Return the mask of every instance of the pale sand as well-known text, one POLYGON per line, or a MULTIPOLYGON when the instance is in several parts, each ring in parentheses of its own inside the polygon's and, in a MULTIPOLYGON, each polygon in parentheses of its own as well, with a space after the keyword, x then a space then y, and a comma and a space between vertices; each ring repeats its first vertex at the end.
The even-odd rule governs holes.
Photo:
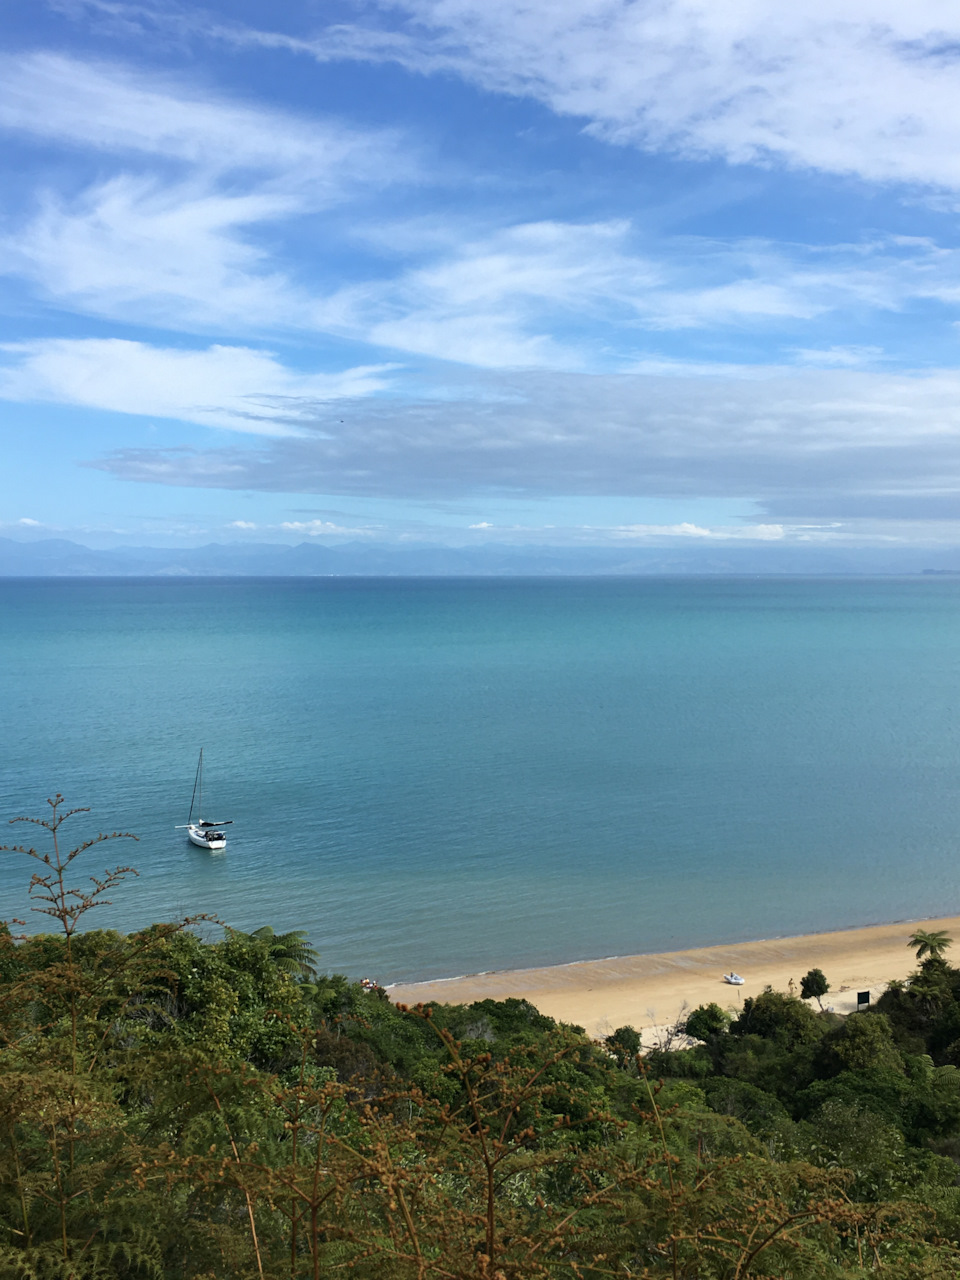
POLYGON ((822 1002, 840 1014, 855 1010, 857 992, 869 990, 874 1001, 891 980, 905 978, 917 965, 907 942, 915 929, 943 930, 960 943, 960 916, 761 941, 622 957, 416 983, 397 984, 388 988, 389 997, 396 1003, 468 1003, 487 998, 522 997, 556 1020, 581 1026, 592 1036, 606 1035, 618 1027, 653 1028, 675 1023, 684 1006, 690 1009, 712 1001, 735 1012, 745 996, 758 994, 767 985, 785 992, 792 977, 798 994, 801 977, 813 967, 822 969, 832 989, 822 1002), (740 989, 723 983, 722 974, 732 970, 747 979, 740 989))

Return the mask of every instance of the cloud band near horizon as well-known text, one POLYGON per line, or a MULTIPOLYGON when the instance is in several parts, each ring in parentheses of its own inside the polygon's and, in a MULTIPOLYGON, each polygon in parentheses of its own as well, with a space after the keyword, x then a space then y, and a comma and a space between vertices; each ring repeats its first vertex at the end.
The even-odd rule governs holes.
POLYGON ((878 515, 885 509, 898 518, 922 519, 927 502, 941 519, 960 490, 960 373, 949 370, 911 376, 842 370, 798 371, 783 369, 752 377, 524 373, 489 375, 469 399, 420 399, 398 394, 339 399, 334 405, 299 398, 296 414, 299 434, 262 443, 211 448, 129 448, 86 463, 122 479, 165 485, 274 492, 448 498, 493 494, 516 497, 549 494, 751 498, 765 511, 783 517, 878 515))

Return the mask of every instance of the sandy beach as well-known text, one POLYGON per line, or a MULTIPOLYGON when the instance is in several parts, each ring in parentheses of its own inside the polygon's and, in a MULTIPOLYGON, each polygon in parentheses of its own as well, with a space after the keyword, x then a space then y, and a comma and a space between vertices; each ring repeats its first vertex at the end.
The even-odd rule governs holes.
POLYGON ((869 990, 874 1001, 891 980, 905 978, 917 965, 907 941, 916 928, 945 931, 960 944, 960 917, 941 918, 654 954, 641 954, 538 968, 499 971, 449 979, 394 985, 387 989, 392 1001, 411 1004, 423 1002, 468 1003, 487 998, 523 997, 553 1018, 584 1027, 589 1034, 600 1037, 623 1025, 650 1029, 675 1023, 682 1011, 712 1001, 735 1012, 745 996, 759 993, 767 985, 786 991, 792 978, 799 994, 800 978, 813 967, 821 968, 832 988, 822 1003, 842 1014, 855 1010, 857 992, 869 990), (747 979, 741 989, 725 984, 721 975, 732 970, 747 979))

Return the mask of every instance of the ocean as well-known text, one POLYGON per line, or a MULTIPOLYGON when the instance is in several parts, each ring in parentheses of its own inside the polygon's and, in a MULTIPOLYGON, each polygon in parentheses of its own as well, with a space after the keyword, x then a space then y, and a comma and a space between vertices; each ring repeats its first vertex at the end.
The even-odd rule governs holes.
MULTIPOLYGON (((86 923, 126 929, 204 911, 237 928, 306 929, 327 970, 392 982, 960 913, 960 581, 948 579, 684 579, 21 579, 0 581, 0 817, 42 814, 55 791, 93 812, 73 818, 65 834, 129 829, 140 839, 92 850, 75 864, 75 882, 120 862, 139 869, 86 923), (199 747, 205 747, 205 816, 233 820, 224 854, 199 851, 174 826, 186 821, 199 747)), ((0 913, 45 926, 26 898, 31 866, 21 854, 0 853, 0 913)), ((8 844, 46 833, 3 825, 8 844)))

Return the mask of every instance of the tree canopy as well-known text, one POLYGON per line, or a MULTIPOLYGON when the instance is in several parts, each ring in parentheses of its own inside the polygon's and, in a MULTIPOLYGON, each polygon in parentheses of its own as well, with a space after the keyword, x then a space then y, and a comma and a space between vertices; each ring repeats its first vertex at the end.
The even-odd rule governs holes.
POLYGON ((818 968, 813 968, 801 978, 801 998, 806 999, 815 998, 820 1008, 822 1009, 822 997, 831 989, 822 970, 818 968))
POLYGON ((927 956, 937 959, 941 958, 946 950, 951 946, 953 941, 945 931, 926 931, 921 929, 914 931, 909 940, 908 945, 915 950, 916 958, 920 960, 927 956))

